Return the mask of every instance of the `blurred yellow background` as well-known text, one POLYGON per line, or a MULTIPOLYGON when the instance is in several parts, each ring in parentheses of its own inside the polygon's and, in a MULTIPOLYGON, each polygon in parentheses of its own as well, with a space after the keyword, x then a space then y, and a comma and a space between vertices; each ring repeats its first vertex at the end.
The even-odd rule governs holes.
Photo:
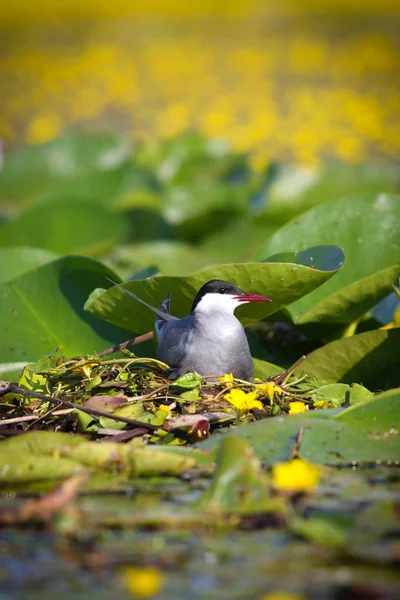
POLYGON ((135 138, 168 137, 192 127, 210 136, 228 138, 236 149, 253 151, 255 165, 274 159, 313 163, 334 158, 350 162, 375 161, 398 162, 400 147, 400 3, 391 1, 319 2, 315 0, 272 2, 257 0, 207 1, 187 3, 163 0, 148 2, 89 0, 83 4, 77 0, 62 0, 58 2, 18 0, 0 8, 0 79, 0 135, 8 148, 24 141, 37 143, 51 139, 71 127, 117 130, 135 138))

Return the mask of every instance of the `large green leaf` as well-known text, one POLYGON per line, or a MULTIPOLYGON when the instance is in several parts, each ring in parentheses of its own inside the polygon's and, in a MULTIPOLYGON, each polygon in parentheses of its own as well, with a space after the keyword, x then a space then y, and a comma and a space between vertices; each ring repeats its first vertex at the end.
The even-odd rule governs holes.
POLYGON ((94 206, 91 202, 75 200, 60 201, 54 203, 49 200, 23 213, 15 219, 4 223, 0 228, 0 245, 3 246, 23 244, 48 250, 62 254, 71 253, 80 253, 88 255, 97 255, 110 249, 117 243, 123 241, 127 228, 126 220, 123 215, 110 212, 101 206, 94 206))
MULTIPOLYGON (((158 276, 145 280, 125 282, 125 287, 154 306, 159 306, 165 295, 171 291, 171 313, 179 317, 189 313, 195 296, 200 287, 209 280, 216 278, 233 282, 243 290, 256 292, 270 297, 272 302, 240 307, 236 312, 245 326, 274 312, 310 291, 331 277, 336 271, 321 271, 300 266, 294 270, 292 264, 278 264, 249 263, 245 264, 220 265, 185 277, 168 277, 158 276)), ((111 323, 138 333, 152 329, 154 324, 154 313, 118 288, 116 287, 101 294, 93 294, 86 304, 85 309, 111 323)))
POLYGON ((296 323, 322 322, 339 323, 350 322, 363 314, 391 291, 391 286, 399 276, 400 245, 399 247, 400 196, 382 194, 377 196, 345 198, 319 206, 303 214, 276 232, 256 257, 262 259, 272 254, 291 251, 300 253, 310 246, 329 243, 338 245, 343 248, 346 259, 343 267, 338 275, 319 289, 300 299, 289 308, 296 323))
POLYGON ((0 200, 7 202, 12 199, 31 198, 46 193, 61 192, 66 195, 71 192, 74 196, 79 188, 79 195, 101 198, 105 198, 118 187, 123 174, 131 161, 132 143, 125 139, 110 134, 77 132, 69 134, 46 144, 21 148, 7 154, 4 165, 0 173, 0 200))
POLYGON ((363 383, 368 389, 377 390, 395 385, 400 385, 400 375, 398 367, 399 360, 398 355, 400 344, 400 329, 370 331, 333 341, 309 354, 297 369, 297 373, 305 373, 324 382, 363 383))
POLYGON ((234 263, 251 260, 258 248, 264 245, 276 230, 279 227, 273 224, 264 223, 260 224, 258 218, 252 215, 247 212, 235 220, 230 220, 223 226, 203 240, 199 250, 214 258, 214 262, 223 263, 234 263))
POLYGON ((218 451, 216 471, 210 486, 203 495, 197 507, 210 512, 242 513, 262 513, 273 512, 282 513, 286 512, 286 505, 282 500, 270 497, 268 485, 268 480, 262 471, 260 462, 253 453, 251 448, 238 437, 228 436, 222 441, 218 451))
MULTIPOLYGON (((329 411, 321 411, 303 415, 270 418, 236 428, 233 432, 229 432, 229 436, 239 436, 248 442, 260 460, 268 464, 285 461, 290 457, 294 447, 300 430, 302 430, 301 444, 298 453, 300 457, 313 463, 331 465, 342 465, 354 462, 369 462, 394 460, 398 458, 398 440, 396 436, 378 437, 355 423, 338 420, 333 416, 322 414, 329 411)), ((211 439, 201 443, 200 448, 214 449, 220 442, 219 435, 214 435, 211 439)), ((377 403, 376 408, 376 419, 379 423, 380 409, 377 403)), ((393 416, 393 420, 400 418, 397 413, 393 416)), ((374 431, 378 430, 377 424, 374 431)))
POLYGON ((62 354, 69 356, 96 352, 129 338, 129 333, 101 322, 83 311, 83 305, 89 293, 100 285, 109 285, 105 277, 117 277, 113 272, 94 260, 81 257, 65 257, 26 273, 11 281, 0 284, 0 362, 34 361, 50 353, 57 347, 62 354))
POLYGON ((269 362, 255 358, 253 358, 254 368, 254 377, 257 377, 263 380, 265 380, 272 376, 276 375, 283 372, 285 370, 279 366, 269 362))
POLYGON ((363 402, 351 407, 340 413, 337 417, 338 421, 346 422, 370 435, 383 436, 383 437, 393 435, 395 439, 399 434, 398 428, 400 420, 400 389, 392 389, 370 400, 363 402))
POLYGON ((126 245, 116 248, 107 258, 108 262, 115 267, 119 273, 127 275, 127 279, 134 273, 140 269, 151 267, 156 267, 161 274, 166 275, 183 275, 191 273, 208 265, 213 262, 209 255, 199 249, 181 241, 171 240, 155 240, 147 242, 126 245))
POLYGON ((1 267, 0 274, 0 282, 11 280, 35 268, 48 263, 58 258, 57 254, 50 251, 38 248, 18 246, 12 247, 0 248, 0 263, 1 267))
POLYGON ((139 447, 132 444, 120 444, 114 443, 100 444, 88 441, 84 438, 54 431, 36 431, 8 439, 0 445, 0 483, 14 483, 62 478, 81 470, 117 472, 123 471, 129 476, 144 476, 164 474, 179 474, 198 465, 196 455, 201 453, 188 449, 183 449, 179 452, 171 452, 168 448, 151 446, 139 447))
POLYGON ((398 170, 394 167, 378 165, 350 165, 343 163, 335 163, 322 168, 314 167, 302 167, 277 164, 271 166, 269 171, 270 183, 266 190, 263 204, 257 208, 263 213, 263 218, 269 222, 273 221, 284 223, 290 218, 320 204, 351 194, 370 194, 398 192, 400 187, 399 183, 398 170))

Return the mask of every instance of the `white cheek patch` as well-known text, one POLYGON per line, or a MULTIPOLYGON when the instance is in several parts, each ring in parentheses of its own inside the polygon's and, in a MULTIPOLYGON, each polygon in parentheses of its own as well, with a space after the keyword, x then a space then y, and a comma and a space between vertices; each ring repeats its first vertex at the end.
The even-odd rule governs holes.
POLYGON ((236 308, 242 304, 248 302, 245 300, 239 300, 236 296, 224 294, 213 293, 209 293, 204 295, 203 297, 197 305, 195 309, 196 313, 204 313, 223 312, 232 314, 236 308))

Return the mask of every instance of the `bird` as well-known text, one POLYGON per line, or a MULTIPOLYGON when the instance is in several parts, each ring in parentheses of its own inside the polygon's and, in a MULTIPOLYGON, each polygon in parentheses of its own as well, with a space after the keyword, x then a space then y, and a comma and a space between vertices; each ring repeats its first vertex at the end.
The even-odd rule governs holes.
POLYGON ((188 372, 193 371, 202 376, 217 377, 232 373, 233 377, 248 381, 252 378, 254 366, 245 330, 234 314, 235 309, 240 305, 253 302, 271 302, 269 298, 261 295, 243 291, 231 282, 215 279, 209 281, 200 288, 194 299, 190 314, 182 318, 175 317, 170 313, 171 293, 166 295, 159 308, 154 307, 123 286, 107 278, 115 285, 156 313, 155 327, 158 344, 156 355, 158 359, 169 366, 169 379, 174 380, 188 372))

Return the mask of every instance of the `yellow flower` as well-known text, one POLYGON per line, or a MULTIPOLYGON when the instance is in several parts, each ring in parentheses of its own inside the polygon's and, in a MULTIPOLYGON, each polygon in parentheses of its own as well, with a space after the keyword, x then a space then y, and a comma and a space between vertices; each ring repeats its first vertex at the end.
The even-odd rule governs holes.
POLYGON ((308 406, 303 403, 304 402, 298 401, 294 401, 296 402, 290 402, 289 405, 289 414, 296 414, 301 413, 307 410, 308 410, 308 406))
POLYGON ((335 403, 334 403, 330 401, 323 400, 319 400, 319 401, 314 402, 314 407, 319 409, 326 408, 332 408, 336 407, 335 403))
POLYGON ((276 591, 262 596, 259 600, 304 600, 304 596, 299 595, 285 592, 276 591))
POLYGON ((91 375, 92 367, 97 366, 98 363, 89 363, 84 365, 78 366, 72 370, 72 373, 82 373, 86 378, 90 380, 91 375))
POLYGON ((223 374, 225 375, 218 377, 219 381, 224 384, 226 385, 224 386, 229 388, 233 386, 233 374, 231 373, 227 374, 223 374))
POLYGON ((169 414, 171 413, 171 410, 169 405, 160 404, 158 408, 159 408, 159 410, 163 411, 169 414))
POLYGON ((257 408, 261 410, 263 407, 261 402, 256 398, 258 397, 256 392, 249 392, 247 393, 239 389, 233 389, 227 394, 223 397, 229 402, 236 408, 239 413, 246 412, 253 408, 257 408))
POLYGON ((273 466, 272 473, 274 486, 279 489, 284 490, 306 491, 312 488, 318 484, 320 477, 320 468, 298 458, 285 463, 280 463, 273 466))
POLYGON ((283 394, 282 393, 282 389, 278 386, 276 385, 272 382, 268 382, 263 384, 258 384, 256 385, 256 389, 260 391, 263 395, 269 399, 272 404, 275 392, 279 395, 283 394))
POLYGON ((162 573, 159 569, 152 567, 128 567, 122 571, 122 576, 126 586, 133 595, 144 598, 148 598, 155 595, 161 591, 163 584, 163 580, 164 578, 162 573))
POLYGON ((262 596, 259 600, 304 600, 304 596, 299 595, 285 592, 276 591, 262 596))

